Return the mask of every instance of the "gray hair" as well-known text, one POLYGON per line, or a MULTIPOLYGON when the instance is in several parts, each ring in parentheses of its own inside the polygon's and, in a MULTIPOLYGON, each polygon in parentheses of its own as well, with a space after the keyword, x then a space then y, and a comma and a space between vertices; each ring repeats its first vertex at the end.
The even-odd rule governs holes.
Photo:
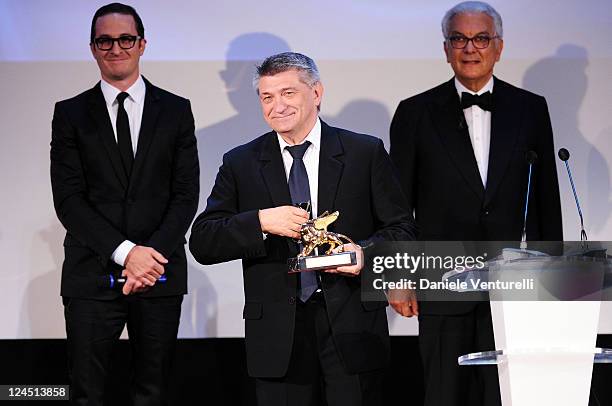
POLYGON ((290 70, 297 70, 303 82, 310 86, 314 85, 320 81, 320 77, 318 69, 314 61, 306 55, 294 52, 285 52, 267 57, 260 65, 256 67, 256 73, 253 79, 253 86, 258 94, 258 85, 260 78, 266 76, 272 76, 290 70))
POLYGON ((487 3, 479 1, 465 1, 454 6, 454 7, 447 11, 442 20, 441 27, 442 25, 442 30, 445 40, 449 37, 450 24, 453 18, 458 14, 483 13, 487 15, 493 19, 495 30, 495 34, 501 38, 503 37, 503 30, 502 19, 500 15, 492 6, 487 3))

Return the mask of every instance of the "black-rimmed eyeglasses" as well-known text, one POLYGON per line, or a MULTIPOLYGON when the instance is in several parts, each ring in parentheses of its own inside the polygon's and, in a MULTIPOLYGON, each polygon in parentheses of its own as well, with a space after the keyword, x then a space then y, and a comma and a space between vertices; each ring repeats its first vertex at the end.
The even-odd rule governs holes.
POLYGON ((453 49, 464 49, 470 41, 476 49, 486 49, 489 45, 491 40, 501 37, 497 36, 492 36, 480 34, 473 37, 468 37, 461 35, 453 35, 447 38, 447 39, 453 49))
POLYGON ((117 42, 120 48, 125 50, 133 48, 137 40, 143 39, 139 36, 127 35, 123 35, 117 38, 107 37, 99 37, 94 39, 94 42, 97 48, 102 51, 106 51, 111 50, 115 42, 117 42))

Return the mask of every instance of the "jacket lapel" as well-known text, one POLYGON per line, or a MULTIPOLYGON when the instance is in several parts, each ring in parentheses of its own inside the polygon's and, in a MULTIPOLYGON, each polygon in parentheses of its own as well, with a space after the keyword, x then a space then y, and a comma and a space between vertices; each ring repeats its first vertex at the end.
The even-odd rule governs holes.
POLYGON ((338 157, 343 155, 344 151, 336 129, 329 126, 321 120, 321 143, 319 159, 318 194, 318 216, 325 211, 333 211, 339 182, 343 172, 344 164, 338 157))
POLYGON ((146 86, 146 90, 144 104, 143 112, 134 163, 130 177, 130 181, 138 178, 156 131, 158 118, 161 108, 161 104, 158 89, 143 77, 146 86))
POLYGON ((89 105, 91 114, 97 125, 97 133, 108 155, 112 166, 123 188, 127 188, 128 182, 128 178, 120 158, 120 154, 104 98, 99 82, 94 88, 93 87, 89 105))
MULTIPOLYGON (((321 121, 321 142, 319 160, 318 205, 318 215, 327 210, 332 211, 344 164, 338 157, 344 153, 339 137, 335 129, 321 121)), ((291 199, 284 166, 276 133, 270 131, 265 137, 259 160, 262 161, 261 174, 275 206, 290 205, 291 199)))
POLYGON ((452 161, 462 175, 469 186, 481 200, 484 194, 484 186, 478 168, 474 154, 467 126, 460 105, 460 101, 454 83, 454 79, 451 79, 446 85, 442 96, 431 105, 432 115, 440 140, 445 147, 452 161))
POLYGON ((520 126, 518 122, 519 115, 517 114, 520 103, 513 100, 506 83, 494 77, 493 102, 494 109, 491 115, 491 129, 490 146, 488 167, 487 184, 485 196, 485 206, 490 202, 508 167, 517 138, 517 130, 520 126))
POLYGON ((276 133, 272 131, 266 134, 263 141, 262 150, 260 154, 261 167, 260 172, 272 200, 274 207, 292 204, 284 166, 276 133))

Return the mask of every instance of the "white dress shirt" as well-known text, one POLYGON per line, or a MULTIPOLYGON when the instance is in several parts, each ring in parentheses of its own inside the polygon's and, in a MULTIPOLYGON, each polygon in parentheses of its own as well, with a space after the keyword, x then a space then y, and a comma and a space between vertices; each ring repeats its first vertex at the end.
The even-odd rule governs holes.
MULTIPOLYGON (((476 160, 483 185, 486 187, 487 181, 488 168, 491 133, 491 112, 481 109, 479 106, 475 105, 463 110, 476 160)), ((462 92, 466 92, 475 95, 480 95, 488 91, 493 93, 493 76, 487 83, 487 84, 477 92, 473 92, 464 86, 455 77, 455 86, 461 99, 462 92)))
MULTIPOLYGON (((134 154, 135 156, 138 143, 138 139, 141 125, 146 90, 146 86, 141 76, 139 76, 135 83, 125 91, 130 95, 124 100, 124 107, 127 113, 130 129, 131 140, 134 154)), ((121 91, 102 79, 101 82, 101 88, 109 114, 116 141, 117 140, 116 125, 118 109, 118 102, 116 98, 121 91)))
MULTIPOLYGON (((128 118, 130 129, 131 140, 134 154, 135 156, 138 143, 138 139, 141 125, 146 90, 146 86, 141 76, 139 76, 135 83, 125 91, 130 95, 124 100, 124 105, 128 118)), ((101 82, 101 88, 105 101, 109 115, 116 141, 117 141, 116 121, 117 121, 118 105, 117 96, 121 91, 102 79, 101 82)), ((115 250, 111 256, 111 259, 120 266, 125 266, 125 260, 128 254, 135 244, 128 240, 124 240, 115 250)))
MULTIPOLYGON (((307 149, 303 157, 303 161, 308 175, 311 203, 312 218, 316 218, 318 206, 318 190, 319 160, 321 140, 321 125, 320 120, 318 117, 314 126, 310 132, 300 145, 309 140, 311 144, 307 149)), ((293 163, 293 158, 286 147, 291 146, 277 133, 281 153, 283 160, 287 181, 289 178, 290 171, 293 163)))

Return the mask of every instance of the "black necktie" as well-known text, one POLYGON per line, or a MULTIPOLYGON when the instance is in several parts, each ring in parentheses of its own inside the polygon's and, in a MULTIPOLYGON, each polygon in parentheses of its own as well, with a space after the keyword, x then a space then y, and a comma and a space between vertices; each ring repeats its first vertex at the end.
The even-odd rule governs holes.
POLYGON ((117 140, 122 162, 128 178, 130 176, 134 158, 128 117, 124 106, 124 102, 127 97, 129 97, 129 94, 125 92, 121 92, 117 97, 118 104, 118 108, 116 124, 117 140))
MULTIPOLYGON (((303 159, 305 153, 311 143, 307 140, 304 144, 286 147, 287 151, 291 154, 293 161, 290 171, 288 182, 292 203, 296 205, 310 201, 310 191, 307 171, 303 159)), ((301 302, 306 302, 310 297, 318 288, 317 280, 315 272, 306 271, 300 273, 300 290, 299 294, 301 302)))
POLYGON ((461 99, 461 105, 462 109, 466 109, 476 105, 482 109, 488 111, 492 111, 493 106, 492 93, 488 91, 480 95, 474 95, 466 92, 462 92, 461 99))

